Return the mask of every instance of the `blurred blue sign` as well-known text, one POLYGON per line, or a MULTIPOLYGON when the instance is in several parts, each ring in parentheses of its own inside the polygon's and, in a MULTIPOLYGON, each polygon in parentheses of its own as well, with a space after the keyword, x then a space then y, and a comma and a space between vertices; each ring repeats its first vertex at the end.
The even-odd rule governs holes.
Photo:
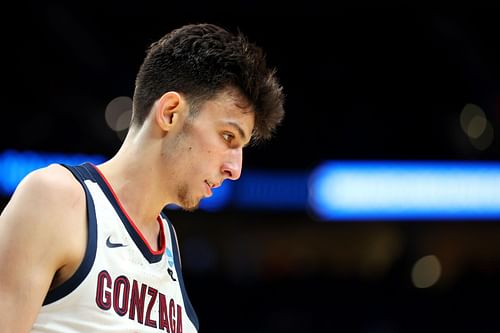
POLYGON ((310 176, 309 203, 313 212, 322 220, 346 220, 439 219, 500 219, 500 162, 431 162, 423 161, 413 162, 361 161, 357 162, 341 161, 332 161, 320 165, 310 176))

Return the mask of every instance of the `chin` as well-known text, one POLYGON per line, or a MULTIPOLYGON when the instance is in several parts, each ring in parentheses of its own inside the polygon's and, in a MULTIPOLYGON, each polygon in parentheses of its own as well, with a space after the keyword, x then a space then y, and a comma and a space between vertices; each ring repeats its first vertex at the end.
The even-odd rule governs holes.
POLYGON ((187 191, 187 186, 183 186, 185 187, 181 187, 178 193, 178 199, 179 205, 183 210, 188 211, 193 211, 199 208, 200 202, 202 198, 197 198, 194 196, 190 195, 188 189, 187 191))
POLYGON ((199 201, 186 202, 182 202, 181 208, 186 211, 192 212, 198 209, 200 205, 200 201, 198 200, 199 201))
POLYGON ((188 212, 192 212, 196 211, 199 207, 199 205, 195 205, 197 206, 182 207, 183 210, 188 212))

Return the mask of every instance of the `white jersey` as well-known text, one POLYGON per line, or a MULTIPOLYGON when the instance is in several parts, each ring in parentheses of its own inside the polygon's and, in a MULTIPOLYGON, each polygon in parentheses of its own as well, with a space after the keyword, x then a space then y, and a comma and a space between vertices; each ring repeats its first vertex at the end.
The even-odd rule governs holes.
POLYGON ((198 331, 198 320, 185 291, 180 265, 180 258, 174 229, 166 217, 162 215, 157 218, 160 228, 159 240, 160 251, 153 250, 121 205, 113 190, 98 169, 89 162, 75 167, 66 166, 83 186, 86 196, 88 224, 88 243, 84 259, 75 274, 68 280, 48 293, 32 329, 32 333, 83 333, 106 332, 127 333, 150 332, 193 333, 198 331))

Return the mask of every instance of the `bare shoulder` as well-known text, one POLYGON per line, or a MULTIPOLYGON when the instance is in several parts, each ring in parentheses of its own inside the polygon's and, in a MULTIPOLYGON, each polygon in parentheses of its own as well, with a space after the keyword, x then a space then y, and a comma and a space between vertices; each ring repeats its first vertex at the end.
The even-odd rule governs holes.
POLYGON ((30 237, 30 243, 41 245, 48 243, 55 247, 62 246, 64 251, 70 250, 66 246, 71 243, 64 241, 62 237, 71 242, 70 237, 86 237, 77 231, 85 232, 84 226, 85 216, 85 195, 84 190, 68 169, 60 165, 53 164, 47 167, 31 172, 20 182, 11 199, 0 216, 0 230, 14 234, 21 232, 30 237))
POLYGON ((55 204, 55 208, 62 209, 64 203, 69 203, 83 199, 84 195, 83 189, 67 168, 57 164, 52 164, 46 167, 36 170, 28 174, 19 184, 13 196, 12 200, 21 199, 30 199, 31 205, 43 202, 43 206, 37 208, 52 208, 50 204, 55 204))

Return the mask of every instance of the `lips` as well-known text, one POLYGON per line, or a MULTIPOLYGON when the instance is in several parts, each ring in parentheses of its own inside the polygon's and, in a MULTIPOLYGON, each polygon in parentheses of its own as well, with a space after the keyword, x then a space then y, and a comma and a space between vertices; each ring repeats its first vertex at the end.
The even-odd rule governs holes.
POLYGON ((207 191, 209 194, 210 197, 212 194, 212 189, 220 187, 223 184, 221 183, 212 183, 211 181, 205 180, 205 183, 207 187, 207 191))
POLYGON ((207 195, 208 197, 212 195, 212 193, 213 183, 212 185, 209 181, 205 180, 206 190, 206 191, 208 195, 207 195))
POLYGON ((211 188, 217 188, 221 186, 221 183, 213 183, 207 180, 205 180, 205 183, 211 188))

